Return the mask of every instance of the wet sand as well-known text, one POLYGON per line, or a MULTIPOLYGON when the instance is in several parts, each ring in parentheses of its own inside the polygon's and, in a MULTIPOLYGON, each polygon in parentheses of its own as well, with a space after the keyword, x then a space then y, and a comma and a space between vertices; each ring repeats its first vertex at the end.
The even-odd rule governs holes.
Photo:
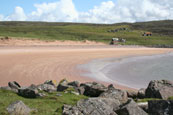
MULTIPOLYGON (((47 46, 38 47, 33 46, 25 47, 20 46, 20 47, 13 46, 9 47, 8 46, 2 47, 0 47, 0 86, 6 86, 9 81, 15 81, 19 82, 22 86, 27 86, 31 84, 38 84, 42 83, 46 80, 55 80, 59 81, 64 78, 68 79, 70 81, 77 80, 81 82, 93 81, 97 81, 96 80, 89 77, 80 76, 83 71, 82 71, 76 67, 77 65, 81 64, 85 64, 90 61, 94 59, 111 58, 115 57, 130 56, 148 55, 165 53, 168 52, 172 51, 172 49, 145 48, 132 48, 125 48, 127 47, 123 48, 112 47, 104 45, 100 46, 96 46, 92 45, 93 46, 53 46, 55 47, 47 46)), ((124 89, 128 89, 130 88, 120 85, 116 84, 114 85, 118 88, 124 89)), ((99 81, 107 85, 108 83, 99 81)))

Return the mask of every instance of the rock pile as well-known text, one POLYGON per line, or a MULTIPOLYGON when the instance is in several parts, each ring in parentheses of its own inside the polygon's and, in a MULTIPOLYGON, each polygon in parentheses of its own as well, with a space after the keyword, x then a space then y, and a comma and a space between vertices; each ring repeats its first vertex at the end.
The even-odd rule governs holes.
MULTIPOLYGON (((68 82, 68 81, 64 79, 57 85, 57 83, 56 82, 51 80, 47 81, 42 84, 38 85, 32 85, 28 87, 22 87, 16 82, 9 82, 7 87, 1 87, 0 89, 10 90, 15 92, 20 96, 27 98, 34 98, 41 97, 45 96, 44 92, 50 93, 51 92, 56 92, 58 91, 68 93, 72 93, 76 95, 83 95, 88 96, 88 99, 85 99, 79 100, 75 106, 68 105, 64 105, 63 108, 63 115, 145 115, 149 114, 154 115, 171 115, 173 112, 173 101, 171 100, 166 100, 170 97, 173 96, 173 83, 170 81, 165 80, 157 81, 151 81, 148 86, 147 89, 141 89, 137 92, 131 91, 125 91, 118 89, 114 88, 114 86, 110 85, 107 87, 102 84, 94 82, 81 83, 81 85, 78 81, 68 82), (145 98, 159 98, 159 100, 154 100, 147 102, 141 103, 137 103, 133 100, 136 99, 142 99, 145 98)), ((26 106, 25 106, 23 102, 19 101, 17 101, 8 107, 7 109, 10 114, 16 111, 17 109, 17 114, 18 110, 22 110, 21 113, 26 110, 26 113, 30 113, 30 109, 26 106)), ((58 94, 56 95, 60 96, 62 95, 58 94)))

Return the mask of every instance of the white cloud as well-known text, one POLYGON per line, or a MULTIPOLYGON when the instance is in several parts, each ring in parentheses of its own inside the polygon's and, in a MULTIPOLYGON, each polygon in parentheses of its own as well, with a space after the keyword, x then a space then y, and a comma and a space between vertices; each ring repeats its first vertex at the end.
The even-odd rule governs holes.
POLYGON ((16 7, 15 8, 14 13, 13 13, 5 18, 5 20, 10 21, 24 21, 28 18, 27 17, 24 12, 23 8, 22 8, 18 6, 16 7))
POLYGON ((63 21, 67 22, 68 20, 68 22, 77 21, 78 15, 78 14, 72 1, 73 0, 60 0, 60 1, 52 3, 35 4, 34 6, 35 6, 37 10, 32 12, 30 16, 31 21, 32 20, 43 21, 63 21))
POLYGON ((173 19, 173 0, 121 0, 116 0, 115 2, 111 1, 103 2, 99 5, 94 7, 94 8, 87 11, 88 12, 83 12, 77 11, 74 4, 72 0, 58 0, 60 1, 49 3, 36 4, 34 5, 36 9, 36 10, 31 12, 31 13, 26 16, 22 8, 20 7, 16 7, 14 13, 7 17, 3 18, 3 16, 0 16, 0 20, 4 19, 5 20, 9 20, 26 21, 24 20, 31 21, 37 21, 66 22, 78 22, 99 23, 109 23, 126 22, 145 21, 156 20, 173 19))

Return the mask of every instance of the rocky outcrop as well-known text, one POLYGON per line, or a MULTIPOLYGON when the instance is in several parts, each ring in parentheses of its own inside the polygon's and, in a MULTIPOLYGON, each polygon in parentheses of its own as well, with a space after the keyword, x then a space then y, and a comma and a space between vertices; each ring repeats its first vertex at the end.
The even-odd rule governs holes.
POLYGON ((133 99, 137 98, 137 92, 135 91, 125 91, 127 92, 127 96, 130 98, 134 98, 133 99))
POLYGON ((118 100, 122 103, 126 103, 128 99, 126 91, 118 90, 120 89, 109 88, 108 90, 102 93, 99 97, 107 98, 111 98, 117 100, 118 100))
POLYGON ((22 89, 18 89, 18 95, 19 95, 23 97, 30 98, 36 98, 38 95, 38 90, 37 89, 27 88, 20 88, 22 89))
POLYGON ((84 115, 118 115, 113 111, 119 109, 120 103, 119 101, 114 99, 108 98, 88 98, 90 99, 85 99, 78 101, 77 106, 69 106, 65 105, 63 108, 63 115, 81 115, 79 114, 84 115))
POLYGON ((162 81, 153 80, 155 81, 151 81, 149 84, 147 89, 146 90, 146 97, 150 98, 154 98, 167 99, 172 96, 173 96, 173 83, 171 81, 165 80, 160 80, 162 81))
POLYGON ((138 106, 132 99, 129 99, 127 103, 120 106, 120 109, 119 109, 115 112, 119 115, 148 115, 146 112, 139 107, 138 106))
POLYGON ((9 82, 8 85, 11 89, 12 90, 16 92, 18 91, 18 90, 21 86, 15 81, 11 82, 9 82))
POLYGON ((148 104, 148 110, 149 114, 154 115, 172 115, 173 113, 173 100, 151 100, 153 101, 149 101, 148 104))
POLYGON ((106 91, 108 89, 102 84, 101 84, 94 82, 90 82, 86 83, 83 83, 79 86, 84 88, 83 94, 87 96, 93 97, 97 97, 102 93, 106 91))
POLYGON ((145 98, 145 95, 146 89, 142 88, 138 90, 137 96, 140 100, 141 99, 145 98))
POLYGON ((17 101, 11 104, 7 107, 7 110, 10 115, 29 115, 31 111, 32 110, 21 101, 17 101))
POLYGON ((80 86, 80 82, 76 81, 72 81, 74 82, 69 82, 68 85, 75 87, 79 87, 80 86))
POLYGON ((46 84, 41 84, 37 86, 37 90, 38 89, 42 91, 48 92, 52 92, 57 90, 55 86, 54 85, 46 84))
POLYGON ((57 85, 57 81, 55 80, 48 80, 43 83, 45 84, 52 85, 56 87, 57 85))

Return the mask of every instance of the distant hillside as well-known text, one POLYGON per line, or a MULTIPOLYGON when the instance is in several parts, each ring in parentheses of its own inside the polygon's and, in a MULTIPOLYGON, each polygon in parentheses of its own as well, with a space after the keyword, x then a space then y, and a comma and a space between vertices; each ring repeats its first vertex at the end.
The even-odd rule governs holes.
POLYGON ((33 38, 31 39, 50 40, 75 40, 79 41, 88 40, 109 43, 112 37, 119 37, 124 38, 128 41, 124 44, 131 45, 169 45, 173 46, 173 21, 171 20, 167 20, 165 21, 158 21, 146 22, 130 23, 108 24, 100 24, 78 23, 64 23, 42 22, 0 22, 0 36, 22 37, 33 38), (150 37, 147 36, 145 37, 141 35, 145 32, 151 32, 154 34, 150 37))

